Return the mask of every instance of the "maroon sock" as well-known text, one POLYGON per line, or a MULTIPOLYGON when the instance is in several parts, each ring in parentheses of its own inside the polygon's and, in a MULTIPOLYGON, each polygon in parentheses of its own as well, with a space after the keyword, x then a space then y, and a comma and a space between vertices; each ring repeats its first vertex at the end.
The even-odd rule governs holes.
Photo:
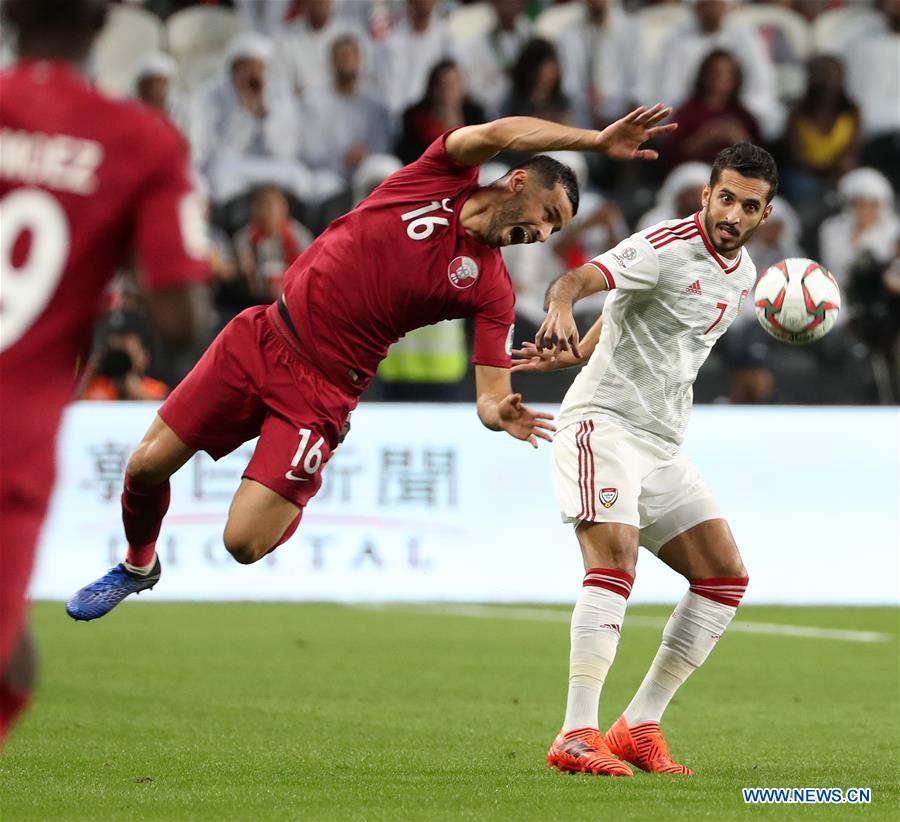
POLYGON ((0 681, 0 747, 1 747, 18 715, 25 710, 30 701, 30 692, 15 688, 4 682, 0 681))
POLYGON ((141 567, 149 565, 153 560, 156 544, 162 521, 170 502, 170 486, 168 480, 158 485, 147 487, 135 487, 130 477, 126 475, 121 499, 123 524, 128 545, 126 560, 130 565, 141 567))

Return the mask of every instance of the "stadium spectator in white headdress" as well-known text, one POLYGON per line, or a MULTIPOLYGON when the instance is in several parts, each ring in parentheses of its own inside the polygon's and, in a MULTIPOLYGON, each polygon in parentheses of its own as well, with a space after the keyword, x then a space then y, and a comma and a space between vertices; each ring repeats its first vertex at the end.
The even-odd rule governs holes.
POLYGON ((743 80, 741 100, 758 120, 764 135, 771 138, 777 136, 783 127, 784 111, 778 99, 774 66, 761 38, 753 28, 730 15, 729 11, 737 5, 737 0, 689 0, 693 13, 688 21, 674 29, 659 51, 660 56, 653 72, 654 95, 675 107, 688 97, 699 66, 705 56, 715 49, 725 50, 733 54, 740 64, 743 80))
POLYGON ((486 31, 459 47, 458 63, 464 75, 469 93, 485 110, 489 118, 497 116, 511 86, 511 71, 523 46, 531 38, 532 26, 525 12, 526 0, 492 0, 491 4, 495 17, 495 23, 486 31))
POLYGON ((275 183, 289 190, 298 198, 316 202, 339 191, 343 185, 341 178, 327 170, 311 171, 298 160, 301 144, 301 127, 298 109, 285 85, 271 71, 272 45, 269 39, 255 32, 246 31, 235 36, 228 46, 222 71, 198 90, 191 116, 191 138, 196 164, 207 179, 213 201, 222 202, 239 196, 264 183, 275 183))
POLYGON ((860 168, 846 174, 838 183, 838 191, 844 203, 843 211, 823 222, 819 230, 820 260, 832 273, 843 288, 846 284, 854 261, 867 251, 877 260, 885 261, 892 258, 900 235, 900 221, 894 209, 894 195, 888 179, 874 168, 860 168))
POLYGON ((900 2, 896 0, 881 0, 880 4, 883 15, 881 31, 860 35, 851 42, 846 50, 847 80, 851 95, 860 106, 863 145, 862 162, 882 169, 891 181, 895 191, 900 192, 900 2))
POLYGON ((274 36, 292 22, 303 16, 304 12, 308 15, 307 7, 313 4, 306 0, 233 0, 234 9, 252 29, 267 36, 274 36))
POLYGON ((556 36, 556 44, 563 72, 563 89, 572 103, 574 124, 584 127, 603 127, 634 106, 647 101, 646 85, 647 79, 641 28, 635 19, 622 10, 620 0, 582 0, 582 7, 576 19, 556 36))
POLYGON ((333 0, 307 0, 303 5, 305 14, 282 27, 275 40, 275 61, 281 73, 295 93, 302 95, 313 89, 328 87, 332 72, 332 47, 337 38, 350 36, 355 39, 361 52, 362 64, 368 66, 371 61, 371 46, 367 34, 355 21, 336 15, 333 0))
POLYGON ((386 108, 372 95, 362 88, 362 50, 357 39, 349 35, 341 35, 333 40, 331 48, 330 84, 309 89, 300 100, 303 120, 303 160, 313 168, 328 168, 348 180, 350 174, 369 153, 383 153, 388 149, 390 138, 390 124, 386 108))
POLYGON ((687 216, 701 208, 701 198, 703 187, 710 181, 711 165, 699 162, 689 162, 676 167, 670 172, 658 193, 655 205, 639 219, 636 230, 642 230, 663 221, 687 216))
POLYGON ((170 119, 183 131, 187 131, 187 111, 185 102, 174 88, 177 77, 177 63, 171 55, 161 51, 152 51, 142 56, 135 69, 133 80, 133 95, 146 105, 156 109, 170 119))
POLYGON ((405 15, 388 36, 376 49, 373 74, 378 77, 386 105, 395 116, 421 97, 425 90, 426 82, 432 67, 442 59, 454 57, 454 46, 451 34, 437 12, 438 0, 407 0, 405 15))

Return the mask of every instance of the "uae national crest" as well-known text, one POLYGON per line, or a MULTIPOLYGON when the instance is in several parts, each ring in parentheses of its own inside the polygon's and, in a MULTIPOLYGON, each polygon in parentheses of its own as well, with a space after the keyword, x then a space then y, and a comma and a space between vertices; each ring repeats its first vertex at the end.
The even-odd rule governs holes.
POLYGON ((618 490, 614 487, 610 487, 606 488, 602 488, 600 492, 600 500, 603 506, 608 509, 615 503, 618 497, 618 490))

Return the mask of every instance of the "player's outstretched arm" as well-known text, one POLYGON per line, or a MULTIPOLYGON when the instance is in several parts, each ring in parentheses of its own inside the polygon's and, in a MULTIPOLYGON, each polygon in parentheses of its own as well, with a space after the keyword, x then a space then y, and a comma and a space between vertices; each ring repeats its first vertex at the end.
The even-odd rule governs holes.
POLYGON ((642 143, 675 130, 676 124, 659 125, 671 114, 671 108, 657 104, 651 108, 639 107, 601 131, 576 128, 532 117, 507 117, 483 124, 463 127, 451 133, 446 140, 446 150, 455 159, 468 165, 480 165, 505 150, 534 153, 549 151, 572 150, 600 152, 616 159, 657 159, 657 152, 641 148, 642 143))
POLYGON ((535 343, 528 341, 523 341, 521 348, 512 350, 512 363, 511 372, 521 372, 542 373, 567 368, 580 366, 590 358, 599 340, 602 327, 602 317, 600 317, 579 342, 578 346, 579 356, 571 351, 558 351, 554 349, 539 349, 535 343))
POLYGON ((487 428, 497 431, 505 431, 515 438, 526 441, 536 448, 538 438, 551 441, 551 432, 555 431, 555 426, 550 422, 552 415, 541 412, 537 412, 522 404, 521 394, 512 392, 509 369, 496 367, 476 365, 476 384, 478 417, 487 428))
POLYGON ((579 333, 574 319, 573 310, 574 303, 583 298, 607 289, 608 283, 597 267, 589 263, 558 276, 549 286, 545 299, 545 308, 547 314, 535 337, 535 345, 539 350, 552 349, 557 356, 560 352, 571 352, 577 360, 581 360, 582 354, 579 343, 579 333))

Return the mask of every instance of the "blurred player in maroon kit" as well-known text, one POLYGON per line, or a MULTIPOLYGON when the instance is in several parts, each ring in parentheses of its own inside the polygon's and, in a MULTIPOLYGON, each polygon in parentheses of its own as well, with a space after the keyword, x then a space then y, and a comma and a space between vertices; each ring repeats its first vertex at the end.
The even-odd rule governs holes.
POLYGON ((232 502, 224 532, 225 547, 239 563, 254 563, 289 538, 298 526, 304 508, 320 487, 322 470, 341 440, 349 415, 392 343, 414 328, 451 318, 474 317, 477 411, 483 425, 537 445, 537 438, 550 439, 549 415, 533 412, 512 391, 509 371, 515 296, 499 250, 503 245, 544 241, 570 221, 578 206, 577 184, 570 169, 546 156, 533 157, 488 187, 478 187, 478 166, 505 149, 523 152, 575 149, 603 152, 618 158, 654 158, 656 153, 638 148, 646 140, 675 126, 657 126, 669 111, 661 106, 638 110, 599 133, 520 116, 451 131, 437 139, 416 162, 397 171, 351 212, 337 220, 288 268, 283 297, 268 307, 254 307, 237 316, 221 333, 191 373, 171 394, 128 463, 122 500, 125 535, 129 547, 125 561, 74 595, 66 607, 72 617, 87 620, 103 616, 128 594, 154 586, 161 573, 155 545, 169 500, 169 477, 201 449, 218 459, 259 434, 259 441, 232 502))
POLYGON ((25 624, 25 598, 37 540, 53 484, 55 439, 62 412, 73 391, 78 361, 87 351, 103 290, 135 246, 145 274, 149 306, 161 335, 175 345, 190 342, 201 323, 206 272, 203 222, 188 179, 187 147, 179 134, 166 121, 133 103, 111 101, 90 87, 79 71, 105 18, 105 3, 98 0, 4 0, 2 20, 18 33, 19 62, 0 75, 0 278, 0 383, 3 395, 0 420, 0 740, 28 699, 34 666, 31 642, 25 624))

